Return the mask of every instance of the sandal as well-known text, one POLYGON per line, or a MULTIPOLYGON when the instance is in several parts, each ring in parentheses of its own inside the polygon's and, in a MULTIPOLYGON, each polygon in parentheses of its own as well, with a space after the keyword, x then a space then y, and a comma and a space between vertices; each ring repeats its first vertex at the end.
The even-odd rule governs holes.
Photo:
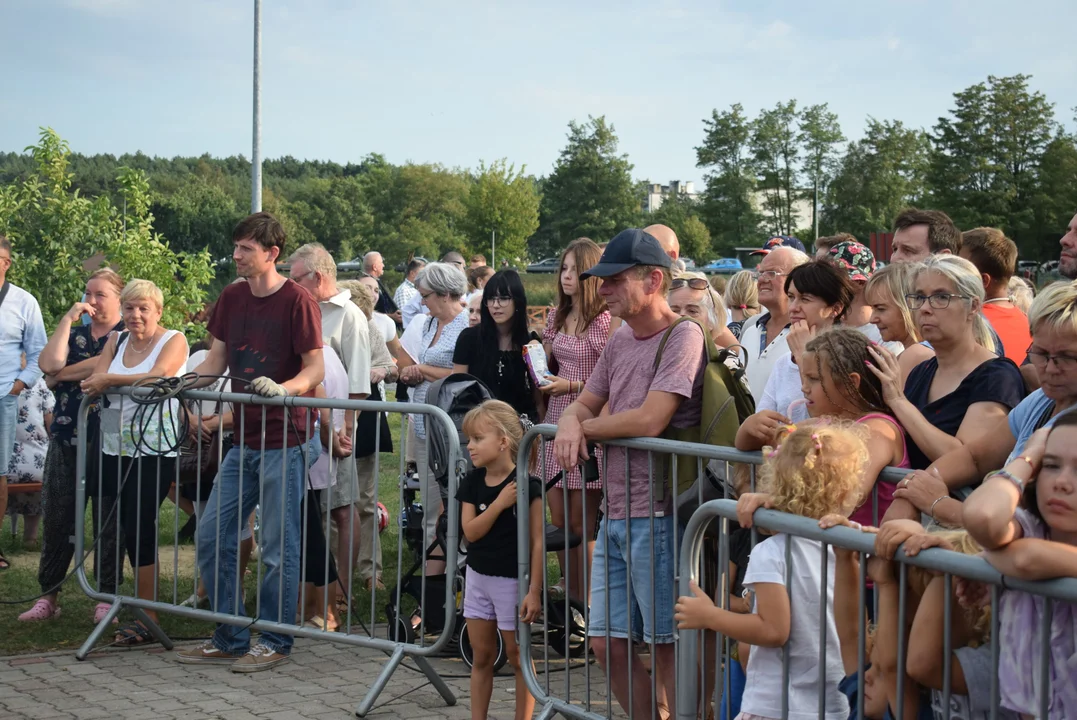
POLYGON ((11 564, 4 555, 2 550, 0 550, 0 571, 4 571, 8 570, 11 566, 11 564))
POLYGON ((135 621, 121 627, 116 632, 114 644, 118 646, 128 647, 155 642, 155 639, 148 629, 139 622, 135 621))
POLYGON ((41 621, 58 618, 61 613, 61 609, 57 603, 53 602, 46 598, 39 598, 31 609, 22 613, 18 617, 19 622, 28 622, 41 621))

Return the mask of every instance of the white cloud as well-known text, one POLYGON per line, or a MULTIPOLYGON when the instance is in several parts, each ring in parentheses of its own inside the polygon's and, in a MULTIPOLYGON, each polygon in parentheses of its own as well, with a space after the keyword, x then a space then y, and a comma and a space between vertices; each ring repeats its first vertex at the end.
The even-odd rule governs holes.
POLYGON ((895 51, 899 49, 901 42, 899 38, 893 37, 887 40, 887 49, 891 51, 895 51))
POLYGON ((134 9, 143 3, 139 0, 68 0, 68 4, 75 9, 102 15, 113 15, 134 9))
POLYGON ((786 37, 792 33, 792 26, 780 20, 776 20, 765 27, 761 33, 763 37, 774 39, 786 37))

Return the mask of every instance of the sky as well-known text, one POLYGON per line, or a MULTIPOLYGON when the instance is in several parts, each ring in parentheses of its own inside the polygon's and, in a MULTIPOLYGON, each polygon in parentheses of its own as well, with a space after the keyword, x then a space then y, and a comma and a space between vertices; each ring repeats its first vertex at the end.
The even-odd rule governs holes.
MULTIPOLYGON (((503 157, 537 175, 550 174, 566 139, 567 123, 603 114, 612 123, 640 181, 703 180, 694 155, 712 111, 740 102, 749 115, 794 97, 802 105, 827 102, 852 140, 861 135, 867 116, 929 128, 952 107, 952 94, 992 75, 1031 74, 1030 85, 1056 104, 1057 117, 1072 127, 1077 95, 1077 53, 1073 49, 1077 4, 1072 0, 819 0, 815 2, 764 0, 651 0, 428 1, 262 0, 262 155, 354 162, 375 151, 394 163, 427 162, 470 169, 503 157)), ((0 68, 0 151, 20 150, 36 141, 39 126, 54 127, 78 153, 251 156, 253 0, 0 0, 0 68)))

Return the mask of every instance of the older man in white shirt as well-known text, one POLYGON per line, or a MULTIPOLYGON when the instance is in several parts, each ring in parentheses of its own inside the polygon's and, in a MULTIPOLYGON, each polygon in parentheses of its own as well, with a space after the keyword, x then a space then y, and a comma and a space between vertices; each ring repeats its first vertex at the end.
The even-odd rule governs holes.
MULTIPOLYGON (((338 289, 335 260, 322 245, 314 243, 300 247, 291 257, 290 278, 310 292, 321 307, 323 341, 335 351, 347 371, 349 399, 366 399, 370 393, 371 354, 368 322, 361 310, 352 302, 350 291, 338 289)), ((337 527, 337 560, 340 576, 345 588, 351 588, 351 574, 359 555, 360 526, 358 502, 360 497, 354 456, 341 459, 337 467, 337 481, 323 501, 337 527)), ((349 412, 345 419, 345 427, 339 430, 350 438, 355 424, 354 414, 349 412)))

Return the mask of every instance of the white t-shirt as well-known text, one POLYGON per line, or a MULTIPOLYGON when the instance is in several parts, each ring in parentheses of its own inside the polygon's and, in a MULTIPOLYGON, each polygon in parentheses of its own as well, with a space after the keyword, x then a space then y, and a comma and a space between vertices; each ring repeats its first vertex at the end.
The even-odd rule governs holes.
POLYGON ((746 350, 748 354, 745 373, 753 396, 757 405, 760 403, 770 375, 778 360, 789 352, 787 341, 788 329, 783 329, 776 338, 768 338, 768 344, 764 349, 760 349, 762 335, 765 330, 765 322, 759 322, 770 317, 769 313, 763 313, 747 319, 743 325, 740 343, 746 350))
POLYGON ((379 312, 374 312, 371 319, 371 324, 379 329, 382 337, 386 340, 396 338, 396 323, 388 316, 379 312))
POLYGON ((801 378, 798 366, 793 362, 791 353, 787 352, 776 361, 767 381, 761 397, 757 402, 756 411, 769 410, 788 416, 794 423, 809 419, 809 415, 806 404, 798 401, 804 400, 801 378))
MULTIPOLYGON (((333 349, 327 345, 322 347, 325 372, 322 384, 329 399, 343 400, 348 398, 349 382, 346 370, 333 349)), ((338 459, 332 457, 332 446, 323 448, 310 472, 310 488, 317 490, 324 489, 335 483, 338 459)), ((332 410, 333 433, 344 427, 345 410, 332 410)))
POLYGON ((833 549, 828 549, 828 582, 826 590, 827 616, 825 674, 820 672, 819 621, 822 575, 820 571, 821 543, 780 534, 763 540, 752 549, 743 584, 748 589, 761 582, 786 586, 786 545, 792 538, 790 600, 791 622, 789 638, 785 648, 752 647, 747 670, 747 682, 741 705, 742 713, 772 718, 781 717, 783 652, 788 652, 790 664, 788 707, 790 720, 817 720, 819 684, 824 681, 826 696, 826 720, 847 720, 850 713, 848 698, 838 689, 844 674, 839 641, 833 615, 833 584, 835 560, 833 549))

